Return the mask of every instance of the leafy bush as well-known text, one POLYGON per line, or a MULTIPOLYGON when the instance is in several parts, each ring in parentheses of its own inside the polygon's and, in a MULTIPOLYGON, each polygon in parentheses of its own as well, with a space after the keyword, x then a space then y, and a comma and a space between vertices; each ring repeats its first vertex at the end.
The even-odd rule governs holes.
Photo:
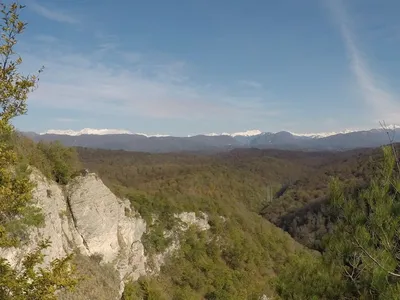
POLYGON ((334 265, 330 267, 323 262, 321 257, 315 257, 303 252, 295 255, 280 273, 276 282, 276 289, 278 293, 283 299, 292 300, 301 300, 305 299, 314 300, 343 299, 343 292, 345 285, 340 274, 340 269, 334 266, 334 265))
POLYGON ((39 299, 56 300, 55 291, 63 289, 71 290, 77 283, 79 279, 75 275, 74 266, 71 264, 72 254, 62 259, 55 259, 48 268, 36 268, 45 261, 42 251, 50 245, 48 241, 40 244, 34 251, 27 253, 22 262, 23 268, 21 272, 13 269, 5 259, 0 258, 0 299, 5 300, 12 300, 39 299))
POLYGON ((51 166, 52 177, 53 177, 55 181, 61 184, 67 184, 71 177, 80 167, 79 159, 77 154, 74 148, 63 146, 59 141, 47 143, 40 141, 37 146, 40 151, 42 151, 49 162, 51 166))
POLYGON ((128 282, 125 287, 122 298, 122 300, 134 300, 138 299, 147 300, 165 300, 167 299, 163 291, 159 286, 155 280, 156 279, 147 279, 142 277, 136 282, 128 282))
POLYGON ((78 170, 81 170, 81 163, 75 148, 63 146, 59 141, 51 142, 47 142, 41 141, 36 143, 29 138, 22 135, 22 134, 13 132, 10 136, 9 141, 17 155, 21 166, 33 166, 42 172, 46 177, 54 180, 60 184, 67 184, 73 175, 76 174, 78 170))
POLYGON ((151 226, 145 234, 143 234, 142 238, 142 242, 146 251, 147 254, 161 253, 165 251, 171 243, 173 238, 169 237, 165 237, 164 234, 164 227, 160 225, 155 225, 157 226, 151 226))

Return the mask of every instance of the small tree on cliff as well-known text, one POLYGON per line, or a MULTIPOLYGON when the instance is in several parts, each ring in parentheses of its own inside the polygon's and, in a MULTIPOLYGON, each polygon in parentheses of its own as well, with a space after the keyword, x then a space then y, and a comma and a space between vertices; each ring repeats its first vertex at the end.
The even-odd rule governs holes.
POLYGON ((17 36, 24 31, 26 24, 20 21, 18 12, 24 7, 16 3, 9 5, 2 3, 0 5, 2 18, 0 43, 0 155, 0 246, 17 246, 21 237, 20 235, 24 230, 27 225, 38 225, 41 219, 37 210, 30 205, 31 193, 33 186, 28 177, 23 172, 19 172, 15 167, 18 162, 17 157, 10 142, 10 138, 13 131, 13 127, 10 122, 15 117, 26 113, 27 108, 26 103, 28 93, 33 89, 37 82, 37 76, 23 76, 18 71, 18 67, 22 62, 22 58, 17 55, 14 50, 17 40, 17 36))
MULTIPOLYGON (((37 226, 44 220, 39 210, 32 205, 32 190, 34 186, 29 179, 27 170, 19 167, 19 160, 10 141, 14 130, 11 123, 12 119, 27 112, 27 102, 28 95, 37 85, 38 77, 34 75, 23 76, 18 69, 22 62, 22 58, 15 53, 15 46, 17 42, 17 37, 25 30, 26 24, 20 20, 19 12, 25 7, 17 3, 5 4, 0 2, 0 12, 2 16, 0 26, 0 141, 0 247, 19 246, 26 236, 26 230, 28 226, 37 226)), ((42 250, 50 245, 43 241, 33 253, 28 253, 22 262, 22 269, 19 273, 11 267, 6 260, 0 258, 0 299, 56 299, 54 294, 57 289, 68 287, 72 287, 76 282, 70 262, 71 257, 53 261, 48 269, 38 268, 43 261, 42 250)))

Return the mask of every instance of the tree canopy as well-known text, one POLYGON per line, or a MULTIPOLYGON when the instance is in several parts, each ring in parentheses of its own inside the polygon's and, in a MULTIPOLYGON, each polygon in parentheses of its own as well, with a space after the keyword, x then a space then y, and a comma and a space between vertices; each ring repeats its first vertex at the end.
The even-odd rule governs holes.
POLYGON ((304 259, 298 261, 281 274, 279 285, 280 292, 284 299, 397 299, 400 291, 400 193, 400 178, 396 163, 397 159, 391 147, 383 147, 383 161, 368 184, 362 188, 349 192, 338 179, 334 178, 331 183, 329 202, 331 214, 335 219, 333 231, 325 236, 323 251, 320 261, 317 265, 304 259))
MULTIPOLYGON (((29 226, 39 226, 44 220, 40 210, 32 204, 32 192, 34 185, 29 178, 29 167, 16 150, 13 138, 15 134, 15 130, 11 123, 12 119, 27 113, 27 104, 28 94, 36 88, 38 80, 37 75, 24 75, 20 73, 19 68, 23 61, 21 57, 15 52, 15 47, 18 41, 18 36, 24 32, 27 24, 20 19, 20 12, 25 7, 16 2, 9 4, 0 3, 1 22, 0 47, 0 147, 0 247, 18 247, 29 239, 27 231, 29 226)), ((43 241, 38 245, 36 250, 31 253, 27 253, 22 262, 22 269, 18 270, 13 267, 4 259, 0 259, 0 299, 56 299, 55 292, 59 289, 73 287, 77 282, 74 273, 74 269, 70 262, 71 256, 54 260, 48 268, 40 267, 44 261, 42 250, 49 246, 49 241, 43 241)))

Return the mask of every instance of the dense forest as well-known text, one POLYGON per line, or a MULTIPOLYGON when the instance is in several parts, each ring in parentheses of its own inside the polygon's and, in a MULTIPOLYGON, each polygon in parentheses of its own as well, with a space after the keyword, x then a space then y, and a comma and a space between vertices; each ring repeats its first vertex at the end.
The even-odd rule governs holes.
MULTIPOLYGON (((227 155, 163 154, 153 154, 87 149, 80 148, 78 152, 83 165, 99 175, 112 190, 122 197, 128 198, 136 210, 151 223, 153 214, 160 217, 152 236, 148 237, 147 251, 163 251, 168 244, 162 234, 163 230, 172 226, 172 214, 186 211, 203 212, 209 216, 211 228, 209 232, 188 231, 182 238, 180 251, 162 270, 162 276, 147 283, 154 293, 158 293, 155 299, 199 299, 203 296, 207 299, 258 299, 261 294, 274 295, 272 280, 289 258, 289 253, 294 253, 296 249, 302 252, 302 247, 293 242, 289 236, 261 217, 259 212, 269 198, 280 186, 279 181, 291 174, 300 176, 301 172, 293 163, 272 156, 233 152, 227 155), (287 170, 285 174, 280 171, 287 170)), ((136 285, 135 293, 143 293, 143 288, 136 285)), ((126 294, 126 299, 137 299, 133 296, 129 298, 126 294)))
MULTIPOLYGON (((332 269, 326 270, 317 255, 291 243, 282 232, 277 231, 269 221, 291 234, 301 244, 324 253, 327 249, 326 237, 334 234, 340 214, 331 202, 333 198, 330 184, 335 177, 348 195, 356 195, 370 186, 370 182, 379 171, 385 160, 381 149, 362 149, 345 152, 306 152, 248 149, 237 149, 230 152, 210 155, 192 154, 153 154, 78 148, 79 157, 84 166, 99 174, 108 186, 122 197, 127 197, 140 214, 150 219, 154 213, 165 217, 158 226, 168 226, 169 216, 175 212, 188 211, 205 212, 211 216, 212 234, 224 238, 217 245, 208 243, 210 236, 193 232, 187 236, 180 254, 171 261, 157 280, 138 284, 132 289, 131 293, 143 293, 143 283, 150 290, 157 290, 159 299, 198 299, 202 297, 213 299, 254 299, 261 293, 275 295, 276 289, 286 299, 309 299, 309 292, 318 293, 308 280, 309 290, 304 288, 297 295, 286 289, 287 281, 292 281, 284 277, 297 269, 299 276, 321 276, 311 280, 327 280, 332 269), (285 278, 283 286, 276 278, 285 278), (219 216, 224 216, 226 221, 222 224, 219 216), (268 220, 262 222, 260 215, 268 220), (309 270, 304 269, 307 265, 311 266, 309 270), (224 276, 218 276, 223 271, 224 276), (220 247, 225 244, 228 248, 220 247)), ((318 299, 340 299, 345 288, 341 286, 342 292, 327 291, 334 284, 343 285, 340 276, 336 280, 319 290, 318 299)), ((162 250, 159 245, 165 246, 160 235, 152 239, 155 251, 162 250)))
MULTIPOLYGON (((320 250, 320 238, 330 229, 330 224, 327 220, 328 214, 326 206, 330 180, 334 177, 339 178, 349 189, 358 187, 367 183, 382 156, 380 149, 362 149, 345 152, 310 152, 275 150, 245 149, 236 149, 226 153, 208 155, 182 153, 178 154, 153 154, 123 151, 111 151, 98 149, 78 148, 79 157, 86 167, 98 173, 113 190, 119 193, 128 189, 133 189, 144 193, 169 190, 175 195, 174 189, 180 193, 185 193, 185 187, 195 190, 197 195, 212 194, 211 202, 203 207, 208 212, 214 212, 214 195, 225 195, 241 201, 253 212, 259 214, 291 234, 295 239, 306 246, 320 250)), ((168 207, 180 206, 181 210, 199 209, 195 203, 184 197, 178 201, 171 199, 168 207)))
MULTIPOLYGON (((217 154, 156 154, 64 147, 59 143, 36 143, 20 135, 11 135, 9 142, 23 165, 34 166, 47 176, 62 185, 78 174, 83 167, 99 174, 103 181, 119 196, 129 199, 133 207, 151 224, 149 232, 142 239, 147 252, 154 254, 164 251, 172 242, 162 232, 175 227, 173 214, 186 211, 203 212, 209 216, 210 231, 201 232, 191 229, 180 237, 181 248, 166 263, 157 277, 144 277, 135 282, 127 283, 123 297, 128 299, 258 299, 262 294, 278 299, 396 299, 397 279, 389 274, 397 274, 397 205, 398 176, 392 149, 362 149, 339 153, 319 152, 313 153, 290 151, 243 149, 217 154), (341 241, 350 239, 344 235, 358 232, 365 241, 361 253, 341 241), (373 227, 365 231, 365 221, 388 227, 384 248, 373 227), (346 218, 346 213, 357 218, 346 218), (374 265, 370 262, 383 260, 374 265), (288 234, 300 243, 296 243, 288 234)), ((84 282, 75 286, 80 294, 98 284, 100 296, 107 292, 103 282, 115 280, 111 272, 109 278, 91 262, 79 256, 75 260, 81 271, 103 276, 102 282, 84 282)))

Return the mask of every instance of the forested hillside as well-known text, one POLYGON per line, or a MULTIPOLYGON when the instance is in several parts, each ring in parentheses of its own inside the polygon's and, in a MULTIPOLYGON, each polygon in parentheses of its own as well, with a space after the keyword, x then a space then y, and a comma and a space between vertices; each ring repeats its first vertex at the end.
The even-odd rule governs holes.
MULTIPOLYGON (((123 151, 113 151, 79 148, 80 158, 87 167, 99 173, 115 191, 126 193, 127 189, 139 190, 145 193, 164 193, 177 194, 190 192, 193 196, 207 194, 211 201, 202 204, 207 211, 215 211, 215 197, 231 197, 244 203, 252 212, 259 213, 274 224, 282 228, 304 245, 320 250, 321 237, 332 227, 327 215, 326 207, 329 181, 334 177, 338 177, 350 188, 361 186, 367 182, 382 155, 380 149, 362 149, 345 152, 313 152, 249 149, 236 149, 229 152, 210 155, 180 154, 153 154, 123 151)), ((196 203, 183 196, 179 200, 175 197, 164 197, 168 203, 167 207, 177 207, 182 210, 189 209, 199 209, 196 203)))
MULTIPOLYGON (((335 240, 341 214, 335 204, 343 195, 360 199, 374 177, 379 176, 384 157, 381 149, 352 151, 343 153, 325 152, 314 153, 250 149, 238 149, 230 152, 209 155, 187 154, 155 154, 78 148, 76 153, 74 149, 64 147, 57 143, 36 143, 26 138, 14 135, 10 140, 18 156, 24 159, 24 164, 31 164, 60 184, 64 184, 74 177, 82 166, 97 173, 113 191, 122 197, 129 199, 133 207, 151 224, 149 232, 142 239, 147 252, 157 254, 166 250, 173 242, 164 232, 175 227, 173 214, 186 211, 205 212, 209 217, 210 231, 188 230, 180 239, 181 246, 162 268, 159 276, 142 278, 136 282, 127 283, 123 299, 259 299, 260 295, 267 295, 273 299, 338 299, 346 294, 349 299, 359 299, 360 290, 352 285, 346 287, 348 278, 342 272, 341 260, 336 262, 336 267, 329 267, 329 263, 339 258, 338 254, 341 244, 335 240), (306 246, 319 250, 323 256, 294 242, 288 234, 273 225, 268 220, 272 221, 306 246), (331 184, 333 176, 339 178, 343 185, 344 195, 331 184)), ((362 286, 365 292, 386 293, 387 298, 367 297, 363 299, 393 299, 393 286, 382 284, 378 287, 362 286)), ((358 280, 367 280, 370 275, 358 267, 358 280)))
MULTIPOLYGON (((197 299, 201 296, 211 299, 255 299, 261 293, 274 295, 275 275, 293 271, 291 267, 301 270, 306 276, 305 264, 321 269, 314 274, 321 281, 329 273, 319 261, 303 251, 300 255, 290 256, 297 247, 270 223, 260 219, 260 215, 286 230, 296 239, 308 247, 322 251, 326 248, 323 240, 327 233, 334 231, 337 216, 330 203, 329 185, 333 177, 339 179, 344 185, 345 191, 350 195, 366 187, 382 162, 382 149, 366 150, 362 149, 339 153, 331 152, 308 153, 304 152, 249 149, 238 149, 230 152, 211 155, 177 154, 153 154, 78 148, 78 154, 84 166, 98 173, 113 190, 123 197, 129 198, 134 207, 151 222, 153 213, 162 216, 162 221, 156 225, 162 227, 159 232, 168 227, 171 213, 188 210, 205 212, 211 216, 212 234, 219 236, 218 242, 209 243, 210 235, 193 233, 188 236, 180 253, 162 272, 163 276, 156 280, 144 281, 131 287, 131 294, 143 293, 143 289, 155 290, 166 299, 197 299)), ((168 242, 160 235, 151 237, 152 249, 157 251, 165 248, 168 242)), ((293 299, 308 299, 299 297, 292 295, 293 299)), ((339 277, 335 284, 342 284, 339 277)), ((279 293, 286 294, 283 288, 279 293)))
POLYGON ((273 192, 279 189, 280 181, 290 175, 299 176, 303 171, 297 164, 267 155, 259 157, 250 153, 233 153, 215 156, 183 154, 152 154, 86 149, 78 149, 79 156, 86 167, 98 173, 109 186, 120 195, 128 198, 141 215, 151 222, 154 214, 160 218, 153 235, 148 237, 148 249, 152 251, 161 251, 167 247, 169 241, 163 237, 162 232, 170 227, 172 213, 188 211, 203 212, 209 216, 211 228, 209 233, 191 231, 184 237, 179 254, 162 269, 162 276, 148 283, 152 290, 158 290, 160 299, 199 299, 203 296, 207 299, 257 299, 263 294, 274 295, 273 278, 279 272, 289 259, 289 254, 301 248, 285 233, 261 217, 258 213, 273 192))

